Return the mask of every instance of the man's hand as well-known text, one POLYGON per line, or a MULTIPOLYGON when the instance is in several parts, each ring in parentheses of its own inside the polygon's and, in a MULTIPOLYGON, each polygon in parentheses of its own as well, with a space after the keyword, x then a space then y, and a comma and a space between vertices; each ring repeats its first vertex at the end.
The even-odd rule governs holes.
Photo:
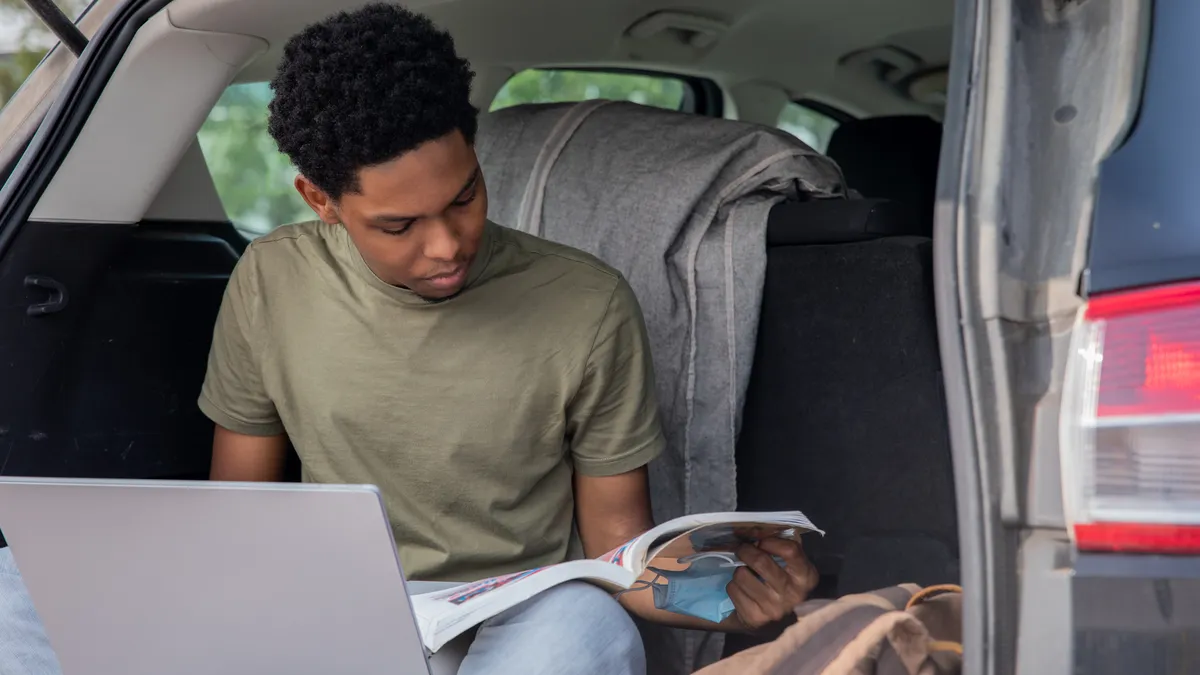
MULTIPOLYGON (((757 546, 746 546, 736 553, 749 567, 739 567, 727 589, 737 611, 718 624, 690 616, 655 608, 652 591, 642 590, 620 595, 620 601, 628 610, 649 621, 683 628, 739 632, 758 629, 791 613, 816 585, 818 574, 796 541, 775 538, 761 541, 757 546), (778 556, 787 566, 781 567, 771 556, 778 556), (761 582, 751 570, 763 578, 761 582)), ((598 557, 652 528, 647 469, 643 467, 627 473, 608 477, 575 476, 576 518, 585 553, 590 558, 598 557)))
POLYGON ((799 543, 790 539, 772 538, 760 541, 757 546, 745 545, 737 551, 738 558, 747 565, 738 568, 731 583, 727 587, 727 592, 735 607, 735 616, 748 630, 756 630, 781 619, 792 612, 797 605, 804 601, 818 582, 818 572, 805 555, 799 543), (771 557, 775 555, 784 561, 782 566, 771 557))

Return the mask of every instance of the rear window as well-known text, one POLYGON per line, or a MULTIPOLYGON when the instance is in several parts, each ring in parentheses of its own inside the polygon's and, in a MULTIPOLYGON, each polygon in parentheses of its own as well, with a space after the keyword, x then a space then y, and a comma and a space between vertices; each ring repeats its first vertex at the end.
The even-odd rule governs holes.
POLYGON ((825 152, 834 132, 839 125, 839 121, 832 117, 796 102, 788 102, 781 111, 776 126, 780 129, 795 136, 811 147, 821 152, 825 152))
POLYGON ((595 99, 626 100, 645 105, 694 113, 695 96, 690 83, 681 78, 664 75, 587 70, 529 69, 521 72, 510 78, 494 99, 490 107, 492 111, 523 104, 573 102, 595 99))
MULTIPOLYGON (((1088 294, 1195 279, 1200 275, 1200 209, 1195 196, 1197 178, 1200 174, 1200 129, 1194 116, 1200 108, 1200 82, 1194 74, 1200 55, 1200 42, 1196 38, 1196 27, 1200 25, 1200 3, 1193 1, 1155 4, 1145 73, 1142 79, 1142 99, 1134 126, 1122 145, 1101 164, 1089 252, 1088 271, 1083 280, 1088 294)), ((1065 104, 1054 114, 1064 126, 1077 114, 1073 107, 1065 104)))
POLYGON ((267 130, 268 106, 273 94, 267 82, 230 85, 224 92, 199 130, 198 139, 217 191, 229 218, 239 230, 250 236, 261 235, 280 225, 315 218, 314 214, 293 186, 297 172, 286 155, 280 152, 267 130))
MULTIPOLYGON (((0 0, 0 109, 5 105, 40 62, 48 50, 58 42, 51 30, 30 10, 23 0, 0 0)), ((55 0, 54 4, 58 6, 68 18, 76 21, 92 0, 55 0)))
MULTIPOLYGON (((297 171, 267 133, 268 105, 273 95, 267 82, 233 84, 226 89, 211 111, 198 133, 199 142, 219 196, 228 216, 238 229, 250 237, 261 235, 282 224, 315 218, 314 214, 292 186, 297 171)), ((649 74, 570 70, 526 70, 511 78, 494 100, 491 110, 527 103, 567 102, 599 98, 628 100, 643 104, 695 113, 692 84, 681 78, 649 74)))

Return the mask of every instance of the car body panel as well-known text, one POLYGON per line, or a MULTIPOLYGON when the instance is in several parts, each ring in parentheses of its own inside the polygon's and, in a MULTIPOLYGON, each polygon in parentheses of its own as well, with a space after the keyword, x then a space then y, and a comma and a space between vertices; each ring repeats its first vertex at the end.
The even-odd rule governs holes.
POLYGON ((1150 3, 1125 0, 1062 2, 985 0, 972 7, 960 2, 960 14, 974 10, 974 25, 962 26, 955 39, 972 34, 970 55, 956 53, 951 82, 934 239, 938 284, 938 316, 959 492, 960 536, 965 594, 964 640, 968 673, 1063 675, 1072 671, 1070 546, 1063 516, 1057 433, 1065 369, 1075 317, 1084 300, 1076 292, 1084 265, 1098 163, 1124 138, 1136 111, 1150 3))

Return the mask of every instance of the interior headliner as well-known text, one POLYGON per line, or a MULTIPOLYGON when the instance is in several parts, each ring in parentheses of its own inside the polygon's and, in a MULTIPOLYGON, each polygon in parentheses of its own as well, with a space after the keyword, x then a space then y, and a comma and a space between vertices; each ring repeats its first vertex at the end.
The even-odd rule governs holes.
MULTIPOLYGON (((405 5, 427 14, 454 35, 460 52, 471 60, 478 73, 482 99, 495 92, 513 72, 536 66, 605 65, 707 76, 730 89, 749 82, 778 86, 792 98, 813 98, 856 115, 923 113, 938 115, 941 111, 912 102, 885 85, 871 65, 838 65, 845 56, 860 50, 888 46, 896 47, 925 67, 944 67, 949 60, 953 0, 692 0, 682 7, 663 0, 409 0, 405 5), (657 12, 670 12, 715 22, 716 39, 710 48, 689 49, 676 28, 645 38, 630 38, 626 31, 639 20, 657 12)), ((271 78, 287 37, 331 13, 365 4, 364 0, 176 0, 167 7, 172 22, 176 27, 257 36, 270 44, 267 52, 238 74, 238 81, 262 81, 271 78)))
MULTIPOLYGON (((914 113, 940 117, 940 106, 913 102, 884 80, 883 73, 911 74, 944 66, 949 58, 952 0, 695 0, 687 11, 664 9, 663 0, 412 0, 409 4, 450 30, 479 75, 471 98, 483 108, 514 72, 533 66, 610 66, 708 76, 724 88, 727 116, 774 126, 787 98, 811 98, 860 116, 914 113), (630 27, 655 12, 668 14, 656 28, 630 36, 630 27), (847 67, 846 55, 860 53, 847 67)), ((272 76, 285 40, 304 26, 336 11, 366 4, 364 0, 175 0, 143 26, 110 79, 71 150, 32 213, 34 221, 135 223, 147 216, 185 221, 221 212, 222 207, 195 143, 198 128, 230 81, 264 81, 272 76), (110 165, 119 156, 122 170, 97 173, 93 167, 110 165)))

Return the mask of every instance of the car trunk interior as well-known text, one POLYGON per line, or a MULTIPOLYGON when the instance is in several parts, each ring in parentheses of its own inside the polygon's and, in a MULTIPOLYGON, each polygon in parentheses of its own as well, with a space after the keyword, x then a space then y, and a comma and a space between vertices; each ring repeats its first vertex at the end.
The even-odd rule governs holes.
MULTIPOLYGON (((767 228, 767 267, 755 354, 737 447, 738 508, 745 510, 801 509, 829 534, 804 543, 823 575, 819 593, 834 595, 904 582, 958 583, 958 523, 934 305, 931 222, 954 5, 948 0, 736 0, 696 0, 685 12, 662 0, 445 0, 408 3, 449 30, 478 73, 474 102, 486 111, 513 77, 529 69, 592 69, 667 75, 685 81, 695 112, 777 126, 790 101, 826 116, 838 129, 820 140, 862 197, 827 210, 806 201, 776 205, 767 228)), ((219 166, 220 145, 203 137, 230 88, 269 80, 285 39, 306 24, 355 2, 315 0, 174 0, 145 24, 27 219, 0 242, 0 452, 0 475, 205 479, 211 454, 212 424, 196 407, 216 315, 230 273, 257 226, 230 211, 230 184, 252 187, 262 180, 261 166, 219 166)), ((727 653, 763 638, 729 637, 727 653)), ((288 476, 297 481, 300 467, 293 457, 288 476)), ((291 177, 272 175, 284 189, 291 177)))

